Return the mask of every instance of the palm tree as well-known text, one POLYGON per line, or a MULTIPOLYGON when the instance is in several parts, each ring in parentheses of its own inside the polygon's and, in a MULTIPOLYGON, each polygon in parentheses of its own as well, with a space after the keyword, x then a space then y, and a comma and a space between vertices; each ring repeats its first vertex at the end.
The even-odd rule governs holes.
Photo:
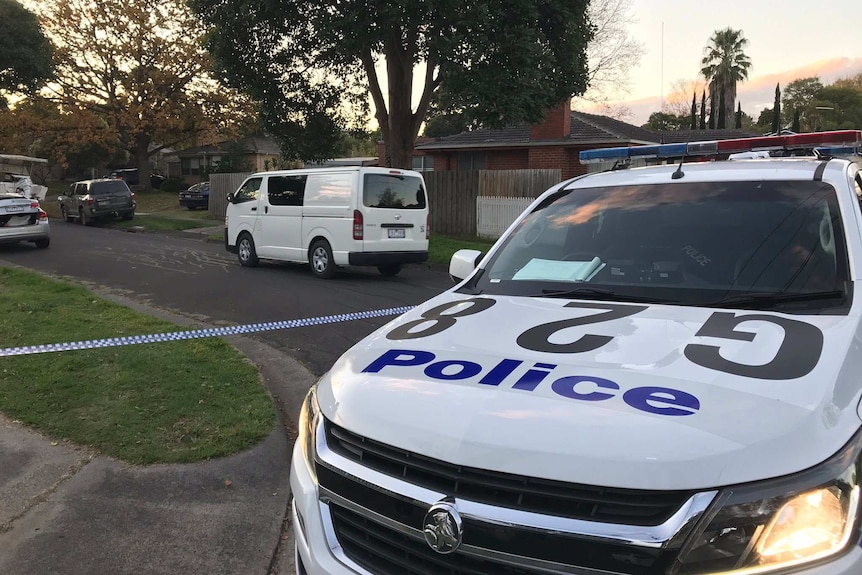
MULTIPOLYGON (((728 118, 733 117, 736 101, 736 88, 737 82, 746 80, 752 63, 743 50, 748 43, 741 30, 726 29, 714 31, 710 39, 710 43, 705 49, 705 54, 701 62, 702 66, 701 72, 709 83, 710 97, 716 104, 723 99, 724 110, 719 113, 719 117, 728 118)), ((719 124, 719 128, 727 127, 719 124)))

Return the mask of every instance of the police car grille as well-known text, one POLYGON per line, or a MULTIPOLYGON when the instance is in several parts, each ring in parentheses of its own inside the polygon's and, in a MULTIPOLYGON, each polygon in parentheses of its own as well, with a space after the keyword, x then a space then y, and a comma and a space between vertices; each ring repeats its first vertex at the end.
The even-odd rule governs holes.
POLYGON ((566 573, 652 575, 663 574, 676 555, 676 551, 628 546, 624 543, 601 542, 576 536, 508 525, 502 526, 469 517, 463 517, 463 549, 451 555, 440 555, 429 547, 420 534, 427 507, 389 494, 344 475, 323 465, 318 465, 317 470, 319 482, 324 491, 323 500, 327 502, 334 530, 339 543, 350 559, 379 575, 398 575, 525 574, 557 572, 542 570, 536 565, 565 566, 566 573), (404 526, 400 531, 385 525, 376 517, 404 526), (504 554, 510 561, 506 564, 500 563, 492 557, 504 554), (467 554, 462 550, 468 546, 482 554, 467 554), (405 531, 412 530, 415 535, 410 537, 405 531), (341 505, 348 500, 352 508, 341 505))
POLYGON ((368 520, 360 515, 335 505, 330 505, 331 514, 339 542, 348 557, 371 572, 381 575, 538 575, 544 572, 502 565, 496 562, 473 557, 467 557, 462 554, 442 555, 435 552, 423 541, 409 537, 368 520))
POLYGON ((650 491, 610 488, 569 483, 494 472, 454 465, 395 448, 357 435, 326 421, 327 446, 340 455, 377 471, 444 494, 502 507, 563 517, 629 525, 652 526, 661 524, 676 512, 694 493, 687 491, 650 491))

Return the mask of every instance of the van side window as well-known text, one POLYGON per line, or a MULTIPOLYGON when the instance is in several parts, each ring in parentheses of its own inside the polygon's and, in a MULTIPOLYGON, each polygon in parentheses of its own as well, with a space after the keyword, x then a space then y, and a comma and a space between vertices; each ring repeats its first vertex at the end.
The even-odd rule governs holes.
POLYGON ((259 195, 259 191, 262 180, 262 178, 250 178, 244 182, 234 195, 234 203, 240 203, 257 200, 259 195))
POLYGON ((381 208, 424 209, 426 205, 422 181, 419 177, 395 174, 366 174, 364 181, 363 204, 368 207, 381 208))
POLYGON ((295 176, 270 176, 267 185, 267 193, 269 203, 274 206, 302 206, 306 183, 307 175, 297 175, 295 176))
POLYGON ((350 205, 353 175, 348 173, 342 174, 314 174, 309 177, 305 194, 305 205, 345 207, 350 205))

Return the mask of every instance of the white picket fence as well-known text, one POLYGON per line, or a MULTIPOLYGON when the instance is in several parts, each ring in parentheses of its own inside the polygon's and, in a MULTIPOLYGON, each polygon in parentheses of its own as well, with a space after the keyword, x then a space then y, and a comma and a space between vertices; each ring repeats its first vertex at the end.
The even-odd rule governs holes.
POLYGON ((535 198, 525 197, 498 197, 478 196, 477 201, 477 236, 494 239, 499 238, 518 216, 533 202, 535 198))

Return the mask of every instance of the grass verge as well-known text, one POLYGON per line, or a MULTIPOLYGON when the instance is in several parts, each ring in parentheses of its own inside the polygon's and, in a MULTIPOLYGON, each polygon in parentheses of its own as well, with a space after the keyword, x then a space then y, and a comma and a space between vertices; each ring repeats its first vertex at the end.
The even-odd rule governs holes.
MULTIPOLYGON (((228 455, 252 447, 273 430, 275 419, 274 405, 260 382, 257 370, 237 351, 222 339, 210 338, 193 340, 0 358, 0 411, 49 435, 90 446, 104 454, 135 464, 190 462, 228 455)), ((102 299, 72 283, 48 279, 35 273, 0 267, 0 331, 4 347, 9 347, 178 331, 182 328, 102 299)))
POLYGON ((453 254, 460 249, 474 249, 486 253, 494 243, 494 241, 480 238, 460 238, 438 235, 431 235, 429 242, 429 262, 444 264, 448 265, 453 254))

